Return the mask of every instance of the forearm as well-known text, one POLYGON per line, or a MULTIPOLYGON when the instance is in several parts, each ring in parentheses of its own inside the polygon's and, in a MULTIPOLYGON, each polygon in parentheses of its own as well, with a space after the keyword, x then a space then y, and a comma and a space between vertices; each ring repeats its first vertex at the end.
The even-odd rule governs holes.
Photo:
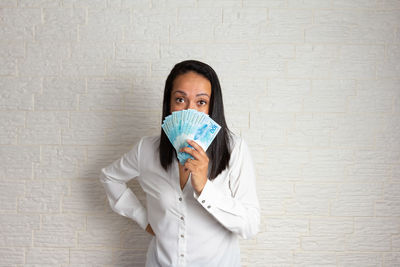
POLYGON ((105 189, 107 196, 109 204, 113 211, 123 216, 130 218, 134 220, 144 229, 147 227, 147 211, 140 202, 130 188, 127 187, 126 184, 121 184, 113 182, 108 182, 103 173, 101 176, 101 181, 105 189))
POLYGON ((212 182, 208 181, 201 194, 199 195, 194 194, 195 197, 200 204, 216 219, 225 227, 229 230, 238 234, 245 239, 253 237, 259 230, 259 226, 260 220, 258 200, 255 194, 247 196, 247 198, 235 198, 231 196, 224 195, 214 186, 212 182))

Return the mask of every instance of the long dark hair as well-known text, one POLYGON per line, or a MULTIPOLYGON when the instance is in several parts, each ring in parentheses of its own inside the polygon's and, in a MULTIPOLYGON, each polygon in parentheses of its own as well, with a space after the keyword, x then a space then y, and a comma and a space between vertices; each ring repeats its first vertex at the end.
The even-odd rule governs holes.
MULTIPOLYGON (((230 155, 230 142, 231 132, 228 128, 225 120, 223 102, 221 89, 218 77, 214 70, 208 65, 202 62, 194 60, 186 60, 175 65, 166 79, 163 101, 163 111, 161 123, 165 118, 165 117, 171 114, 170 107, 171 94, 173 87, 173 83, 177 76, 184 74, 191 71, 195 72, 203 76, 209 80, 211 84, 211 94, 209 110, 209 116, 222 127, 206 152, 209 158, 209 165, 211 165, 208 176, 210 180, 214 179, 229 165, 230 155)), ((176 157, 176 152, 163 130, 161 128, 161 134, 159 150, 160 163, 166 171, 172 163, 173 157, 176 157)))

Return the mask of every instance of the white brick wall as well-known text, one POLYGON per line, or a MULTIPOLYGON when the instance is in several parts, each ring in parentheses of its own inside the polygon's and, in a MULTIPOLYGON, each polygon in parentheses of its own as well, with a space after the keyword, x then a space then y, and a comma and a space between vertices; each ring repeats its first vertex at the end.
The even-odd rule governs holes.
MULTIPOLYGON (((257 171, 257 183, 262 215, 261 232, 253 240, 241 240, 243 266, 400 266, 400 2, 396 0, 189 0, 0 0, 0 266, 143 266, 150 236, 133 222, 111 211, 98 178, 100 169, 122 155, 142 136, 159 133, 163 86, 167 74, 175 63, 190 58, 202 60, 214 67, 221 79, 228 122, 233 131, 245 137, 252 151, 257 171)), ((144 200, 144 195, 137 183, 133 180, 129 186, 144 200)))

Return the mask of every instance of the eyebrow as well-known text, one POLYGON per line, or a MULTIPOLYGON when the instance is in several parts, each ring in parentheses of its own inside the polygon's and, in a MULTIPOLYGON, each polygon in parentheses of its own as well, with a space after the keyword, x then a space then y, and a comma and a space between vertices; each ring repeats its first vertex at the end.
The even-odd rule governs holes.
MULTIPOLYGON (((184 92, 180 90, 177 90, 173 92, 176 93, 180 93, 186 96, 187 94, 184 92)), ((202 96, 202 95, 206 96, 210 98, 211 97, 207 94, 205 93, 201 93, 196 95, 197 96, 202 96)))

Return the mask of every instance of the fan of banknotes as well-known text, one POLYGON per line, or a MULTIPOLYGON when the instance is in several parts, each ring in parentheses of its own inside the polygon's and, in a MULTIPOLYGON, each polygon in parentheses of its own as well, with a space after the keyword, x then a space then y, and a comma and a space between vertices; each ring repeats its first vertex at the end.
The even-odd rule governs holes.
POLYGON ((189 153, 178 151, 183 147, 193 147, 188 144, 186 140, 188 139, 193 140, 206 151, 218 133, 221 127, 206 114, 192 109, 186 109, 188 110, 175 111, 164 119, 162 126, 162 128, 175 149, 176 149, 178 160, 182 166, 189 158, 194 159, 189 153))

